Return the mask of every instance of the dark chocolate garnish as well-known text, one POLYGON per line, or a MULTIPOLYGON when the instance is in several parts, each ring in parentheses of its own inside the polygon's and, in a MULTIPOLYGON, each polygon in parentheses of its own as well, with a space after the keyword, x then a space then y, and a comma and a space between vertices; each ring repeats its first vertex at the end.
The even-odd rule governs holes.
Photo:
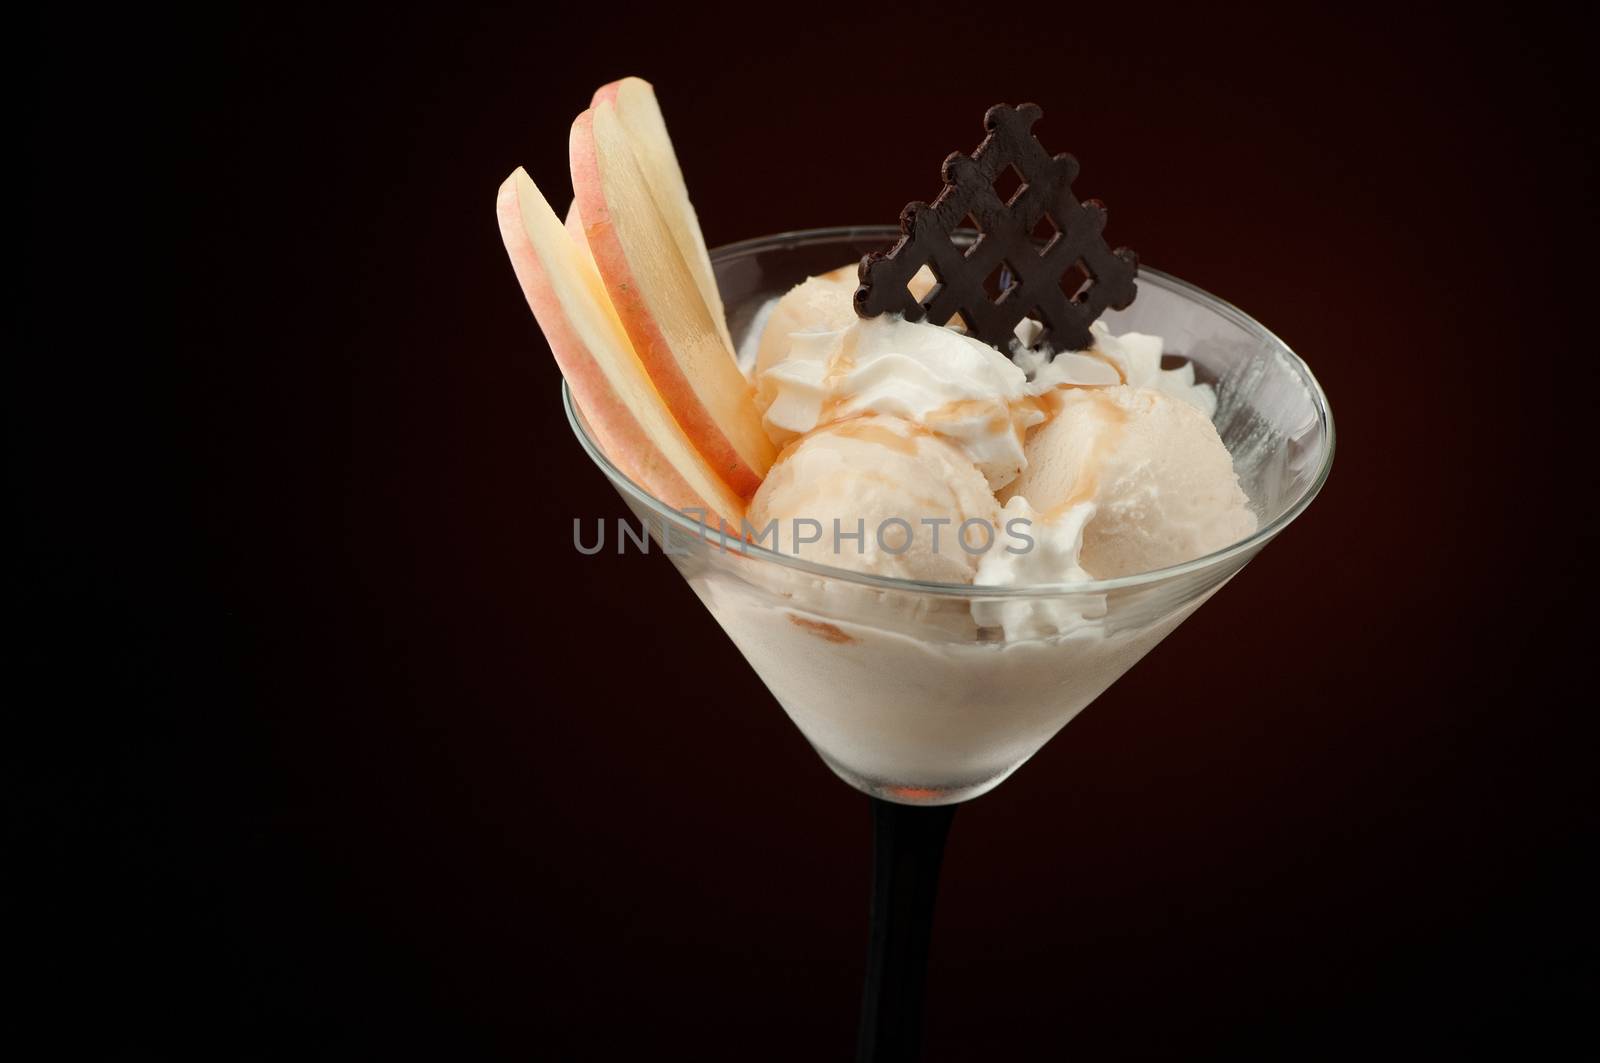
POLYGON ((1043 111, 1030 102, 1015 108, 1002 104, 990 108, 983 119, 988 135, 970 156, 953 152, 941 166, 945 186, 933 203, 912 202, 901 212, 901 238, 889 251, 869 254, 861 261, 855 307, 861 318, 892 312, 942 325, 959 313, 970 335, 1011 355, 1017 325, 1027 316, 1044 326, 1035 345, 1057 350, 1083 350, 1093 345, 1089 326, 1106 308, 1124 309, 1136 296, 1137 255, 1126 247, 1111 251, 1102 238, 1107 210, 1096 198, 1078 202, 1071 187, 1080 167, 1071 154, 1050 156, 1031 131, 1043 111), (926 264, 939 281, 920 304, 910 293, 907 283, 926 264), (981 235, 965 249, 951 236, 970 215, 981 235), (1022 185, 1004 202, 996 184, 1020 178, 1022 185))

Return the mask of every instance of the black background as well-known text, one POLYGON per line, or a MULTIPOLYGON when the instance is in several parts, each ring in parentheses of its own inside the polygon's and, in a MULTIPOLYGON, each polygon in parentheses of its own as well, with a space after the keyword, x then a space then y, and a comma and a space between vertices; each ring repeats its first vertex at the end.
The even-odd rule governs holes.
POLYGON ((1114 241, 1255 313, 1308 359, 1330 394, 1340 434, 1333 479, 1312 509, 1199 614, 1004 785, 958 815, 945 866, 930 979, 928 1059, 1189 1057, 1249 1045, 1414 1050, 1585 1037, 1596 1007, 1594 813, 1590 592, 1593 402, 1585 247, 1593 226, 1593 118, 1575 102, 1588 75, 1581 34, 1539 8, 1129 9, 967 6, 948 12, 830 5, 702 9, 525 6, 104 16, 79 7, 38 19, 25 35, 29 252, 21 344, 6 391, 22 618, 12 807, 47 887, 25 918, 53 938, 29 979, 47 995, 128 1045, 203 1046, 209 1057, 845 1059, 858 1005, 868 880, 866 800, 831 777, 664 560, 577 557, 571 519, 625 512, 561 418, 555 370, 501 251, 491 205, 498 182, 520 163, 564 206, 567 126, 599 84, 631 72, 655 81, 711 245, 778 230, 894 219, 905 200, 932 195, 943 155, 973 146, 989 103, 1039 101, 1044 142, 1083 161, 1079 192, 1108 200, 1114 241))

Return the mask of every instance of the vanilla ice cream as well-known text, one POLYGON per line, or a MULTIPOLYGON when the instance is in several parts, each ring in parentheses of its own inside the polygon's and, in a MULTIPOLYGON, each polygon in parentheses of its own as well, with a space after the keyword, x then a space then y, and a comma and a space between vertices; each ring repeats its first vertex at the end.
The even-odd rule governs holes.
MULTIPOLYGON (((1051 353, 1027 349, 1039 326, 1024 320, 1012 359, 956 329, 887 316, 861 319, 853 312, 854 279, 843 270, 806 280, 777 301, 761 338, 754 376, 765 429, 779 445, 801 442, 774 467, 753 506, 759 525, 774 517, 868 523, 869 537, 878 520, 954 511, 948 501, 929 507, 931 478, 943 478, 953 492, 965 491, 975 469, 998 498, 984 511, 998 519, 999 505, 1020 497, 1028 506, 1021 526, 1041 529, 1032 541, 1052 546, 968 564, 965 556, 936 557, 915 548, 898 558, 870 549, 833 552, 829 543, 802 544, 812 559, 878 574, 941 572, 949 581, 1011 586, 1116 577, 1176 564, 1211 552, 1251 534, 1257 523, 1210 417, 1216 402, 1211 387, 1197 383, 1190 363, 1163 369, 1161 338, 1137 333, 1115 336, 1099 321, 1090 326, 1095 345, 1087 351, 1051 353), (889 425, 894 439, 934 436, 954 449, 919 448, 914 456, 840 433, 837 426, 855 423, 889 425)), ((1019 630, 1042 630, 1055 622, 1014 620, 1019 630)), ((965 518, 980 514, 970 497, 959 507, 965 518)))
POLYGON ((1091 505, 1092 512, 1082 530, 1081 568, 1098 578, 1111 578, 1169 566, 1204 555, 1242 539, 1255 530, 1256 520, 1234 472, 1231 458, 1211 423, 1195 406, 1155 389, 1121 386, 1110 388, 1059 389, 1053 397, 1059 409, 1027 438, 1025 470, 1004 492, 1009 497, 1024 497, 1036 510, 1059 515, 1091 505))
MULTIPOLYGON (((940 437, 905 420, 883 416, 864 416, 834 422, 805 436, 782 453, 749 505, 748 521, 760 533, 769 529, 779 551, 878 575, 925 581, 971 583, 979 555, 964 548, 958 537, 969 520, 980 523, 990 539, 999 508, 986 479, 963 453, 940 437)), ((966 529, 970 546, 976 545, 972 527, 966 529)))
MULTIPOLYGON (((778 301, 766 319, 757 350, 754 372, 757 378, 789 355, 789 345, 796 336, 811 333, 834 333, 849 327, 857 320, 852 301, 857 283, 853 276, 837 271, 829 275, 809 278, 794 288, 778 301)), ((764 400, 758 395, 758 406, 764 400)))

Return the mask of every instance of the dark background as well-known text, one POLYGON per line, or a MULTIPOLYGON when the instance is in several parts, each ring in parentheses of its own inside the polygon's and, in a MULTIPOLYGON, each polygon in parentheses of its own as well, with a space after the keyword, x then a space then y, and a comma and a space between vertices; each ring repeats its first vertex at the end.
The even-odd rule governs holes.
POLYGON ((711 245, 778 230, 894 219, 905 200, 932 195, 943 155, 974 146, 989 103, 1039 101, 1045 144, 1081 158, 1080 193, 1108 200, 1114 241, 1258 315, 1309 360, 1330 394, 1340 437, 1332 481, 1308 513, 1216 599, 1011 779, 958 815, 945 866, 930 979, 928 1059, 1189 1057, 1248 1046, 1433 1049, 1594 1038, 1596 878, 1579 861, 1595 840, 1589 563, 1596 540, 1582 429, 1594 422, 1584 252, 1594 224, 1593 118, 1575 102, 1589 74, 1578 29, 1529 4, 1495 10, 1062 8, 968 5, 953 13, 828 5, 707 9, 524 6, 343 15, 257 6, 241 14, 39 16, 25 36, 29 255, 21 339, 6 392, 21 638, 10 803, 44 890, 25 920, 53 937, 29 980, 80 1014, 58 1037, 100 1028, 131 1046, 202 1047, 209 1057, 846 1059, 858 1007, 868 883, 866 800, 831 777, 664 560, 581 560, 569 547, 571 518, 625 513, 560 416, 557 373, 503 257, 491 206, 497 184, 518 163, 564 204, 567 126, 599 84, 631 72, 655 81, 711 245))

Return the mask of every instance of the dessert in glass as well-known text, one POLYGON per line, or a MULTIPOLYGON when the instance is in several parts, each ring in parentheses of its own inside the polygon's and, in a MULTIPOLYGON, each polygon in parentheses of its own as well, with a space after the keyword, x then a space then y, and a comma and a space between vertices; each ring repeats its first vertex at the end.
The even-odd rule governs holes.
POLYGON ((957 228, 971 201, 961 198, 1003 162, 981 150, 946 161, 947 192, 931 206, 914 203, 899 227, 841 228, 775 235, 707 251, 651 86, 633 77, 602 88, 572 129, 573 208, 563 222, 520 168, 502 186, 497 210, 511 263, 566 378, 562 399, 578 440, 831 770, 872 799, 876 856, 871 937, 859 1059, 916 1058, 927 939, 942 843, 955 806, 993 789, 1205 601, 1309 504, 1330 471, 1334 434, 1326 400, 1309 370, 1278 338, 1237 309, 1175 278, 1143 268, 1118 297, 1085 295, 1115 267, 1099 240, 1100 206, 1069 198, 1076 163, 1045 157, 1028 134, 1038 110, 993 108, 985 123, 1020 122, 1033 179, 1002 203, 980 188, 979 230, 957 228), (1070 246, 1061 289, 1025 312, 1011 302, 1057 277, 1041 273, 1072 239, 1096 243, 1091 255, 1070 246), (1040 238, 1025 252, 980 246, 1011 222, 1040 238), (972 280, 994 261, 999 275, 976 304, 972 280), (907 311, 870 313, 876 278, 884 301, 907 311), (925 265, 905 255, 921 243, 941 255, 925 265), (988 255, 963 292, 960 269, 988 255), (1066 178, 1059 193, 1043 176, 1051 166, 1066 178))

